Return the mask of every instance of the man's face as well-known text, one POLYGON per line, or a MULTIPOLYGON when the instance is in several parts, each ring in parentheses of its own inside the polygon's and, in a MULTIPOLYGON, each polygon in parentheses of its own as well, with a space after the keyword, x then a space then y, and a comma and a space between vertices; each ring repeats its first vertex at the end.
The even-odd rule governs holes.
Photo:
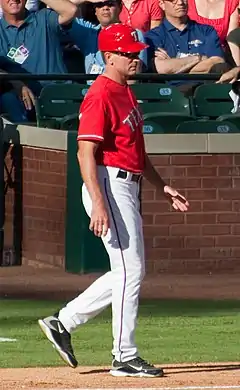
POLYGON ((0 3, 2 7, 4 13, 11 15, 16 15, 20 13, 24 10, 26 2, 26 0, 0 0, 0 3))
POLYGON ((105 27, 113 23, 118 22, 119 18, 120 11, 120 7, 118 3, 116 1, 112 0, 108 0, 101 3, 97 3, 95 6, 95 13, 98 20, 101 25, 101 26, 105 27))
POLYGON ((139 52, 137 53, 107 53, 107 56, 106 63, 110 63, 116 72, 127 78, 136 74, 138 65, 139 63, 139 52))
POLYGON ((186 0, 160 0, 160 5, 163 10, 165 13, 166 17, 168 16, 178 18, 180 18, 187 15, 188 9, 188 1, 186 0))

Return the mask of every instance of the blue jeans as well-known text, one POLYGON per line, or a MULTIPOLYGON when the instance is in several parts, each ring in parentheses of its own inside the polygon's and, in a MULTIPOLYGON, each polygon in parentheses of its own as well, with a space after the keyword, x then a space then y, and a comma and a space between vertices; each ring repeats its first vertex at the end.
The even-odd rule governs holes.
POLYGON ((11 91, 1 94, 0 97, 0 102, 1 114, 6 113, 8 117, 8 118, 11 122, 18 123, 28 122, 29 120, 28 121, 27 111, 23 103, 15 93, 11 91))

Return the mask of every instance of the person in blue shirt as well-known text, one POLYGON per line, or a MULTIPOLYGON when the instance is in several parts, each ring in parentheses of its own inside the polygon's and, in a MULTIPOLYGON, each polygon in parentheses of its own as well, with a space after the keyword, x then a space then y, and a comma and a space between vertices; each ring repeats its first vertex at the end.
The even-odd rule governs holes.
MULTIPOLYGON (((11 73, 34 73, 38 74, 59 73, 65 73, 66 71, 62 56, 62 50, 60 44, 61 31, 69 25, 76 14, 78 7, 68 0, 41 0, 52 9, 45 8, 35 12, 30 12, 25 8, 26 0, 11 1, 7 0, 1 0, 1 4, 3 12, 3 17, 0 21, 0 67, 4 72, 11 73)), ((9 119, 17 123, 28 121, 28 117, 27 113, 33 109, 35 102, 35 96, 38 96, 44 84, 40 81, 30 81, 25 83, 19 82, 11 82, 14 89, 1 95, 0 104, 1 112, 8 113, 9 119)))
MULTIPOLYGON (((119 19, 119 15, 121 11, 122 4, 122 0, 108 0, 106 1, 98 2, 92 5, 95 9, 95 13, 99 24, 95 25, 81 18, 77 18, 73 21, 71 29, 68 30, 67 34, 80 50, 84 56, 85 72, 88 74, 100 74, 105 70, 105 65, 101 54, 98 50, 97 44, 98 34, 102 27, 105 27, 113 23, 120 23, 119 19)), ((142 50, 139 56, 140 60, 140 66, 137 72, 140 72, 147 68, 147 54, 146 50, 142 50)), ((144 43, 143 33, 137 29, 138 39, 144 43)))
POLYGON ((187 0, 160 0, 160 5, 164 12, 165 16, 161 25, 151 30, 145 34, 145 42, 149 45, 148 54, 148 61, 150 69, 154 70, 158 73, 163 74, 188 73, 206 73, 210 72, 213 66, 217 64, 225 64, 224 56, 218 36, 214 28, 208 25, 203 25, 189 19, 187 15, 188 9, 188 5, 187 0))

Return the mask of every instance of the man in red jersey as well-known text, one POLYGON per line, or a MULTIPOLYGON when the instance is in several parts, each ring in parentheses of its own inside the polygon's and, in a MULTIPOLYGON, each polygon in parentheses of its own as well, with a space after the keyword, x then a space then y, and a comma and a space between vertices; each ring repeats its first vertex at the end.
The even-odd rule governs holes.
POLYGON ((139 210, 139 185, 142 175, 148 180, 169 199, 174 209, 187 212, 189 202, 174 189, 166 185, 152 165, 145 151, 142 128, 143 120, 136 99, 127 83, 128 78, 136 73, 139 52, 147 46, 143 43, 139 42, 135 31, 130 26, 119 24, 113 24, 100 31, 98 43, 106 65, 105 73, 99 76, 90 88, 81 106, 78 136, 78 159, 84 183, 82 190, 83 201, 86 211, 90 218, 90 228, 96 236, 101 237, 109 256, 111 270, 102 276, 74 300, 69 303, 57 314, 39 321, 41 328, 65 361, 74 368, 77 364, 71 344, 70 333, 79 326, 95 316, 112 303, 113 355, 112 368, 110 372, 113 376, 125 376, 154 377, 163 376, 163 370, 148 363, 139 356, 134 337, 137 317, 140 286, 145 273, 145 265, 142 220, 139 210))

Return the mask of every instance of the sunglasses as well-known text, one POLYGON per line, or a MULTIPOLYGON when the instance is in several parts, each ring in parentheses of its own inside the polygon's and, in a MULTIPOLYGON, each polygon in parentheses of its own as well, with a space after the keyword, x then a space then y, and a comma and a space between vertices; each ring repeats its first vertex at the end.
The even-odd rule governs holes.
POLYGON ((114 1, 108 0, 110 1, 99 2, 95 3, 95 7, 99 8, 103 8, 105 6, 112 7, 117 6, 118 3, 115 1, 114 1))
POLYGON ((116 53, 116 55, 130 59, 130 60, 139 59, 139 52, 130 53, 118 52, 114 52, 115 55, 116 53))

